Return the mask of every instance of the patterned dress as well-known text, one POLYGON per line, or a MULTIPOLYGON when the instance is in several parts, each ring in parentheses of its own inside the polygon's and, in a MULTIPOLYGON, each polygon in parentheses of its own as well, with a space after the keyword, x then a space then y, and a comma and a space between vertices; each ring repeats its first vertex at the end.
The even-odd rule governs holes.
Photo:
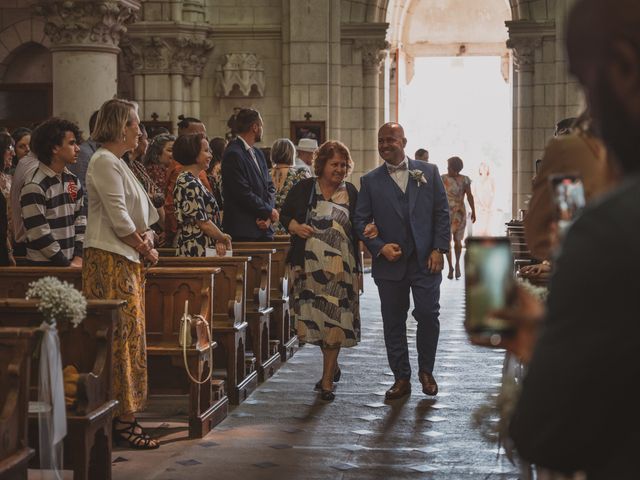
POLYGON ((316 181, 315 188, 316 206, 311 209, 308 222, 317 232, 310 238, 306 240, 304 268, 296 267, 293 300, 298 335, 301 341, 327 348, 348 347, 356 346, 360 339, 359 289, 357 266, 352 239, 353 232, 349 212, 349 199, 345 183, 340 186, 329 200, 325 200, 316 181))
POLYGON ((144 288, 144 276, 142 270, 142 264, 133 262, 122 256, 115 253, 95 248, 85 248, 83 254, 82 278, 83 292, 87 299, 122 300, 127 301, 121 311, 120 320, 117 324, 114 332, 113 353, 113 394, 119 403, 115 415, 138 412, 144 409, 147 398, 147 363, 145 329, 144 288))
MULTIPOLYGON (((284 175, 284 169, 273 168, 270 173, 274 183, 276 186, 282 182, 282 186, 276 191, 275 198, 275 209, 280 212, 287 196, 292 187, 298 183, 301 179, 309 178, 309 173, 307 170, 293 167, 289 167, 286 171, 286 176, 283 182, 279 179, 279 175, 284 175)), ((273 224, 276 235, 285 235, 289 233, 279 221, 273 224)))
POLYGON ((158 164, 147 164, 145 168, 149 176, 154 182, 158 187, 163 194, 166 195, 167 183, 167 169, 165 166, 158 164))
POLYGON ((466 210, 464 200, 465 191, 471 184, 471 179, 463 175, 451 176, 445 174, 441 176, 447 195, 449 205, 451 226, 451 231, 454 239, 461 241, 464 237, 466 224, 466 210))
POLYGON ((177 238, 177 255, 190 257, 205 256, 206 248, 215 248, 215 240, 204 233, 196 222, 210 220, 221 229, 220 212, 216 201, 212 193, 190 172, 185 171, 180 173, 177 179, 173 194, 174 198, 175 211, 178 225, 177 238))

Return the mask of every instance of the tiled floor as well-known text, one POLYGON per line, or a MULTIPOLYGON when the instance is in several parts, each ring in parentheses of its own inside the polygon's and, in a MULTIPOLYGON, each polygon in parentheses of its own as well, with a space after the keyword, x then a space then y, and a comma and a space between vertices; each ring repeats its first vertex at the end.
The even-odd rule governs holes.
MULTIPOLYGON (((162 439, 163 445, 157 451, 141 452, 118 449, 114 451, 113 480, 136 479, 218 479, 346 479, 516 479, 516 469, 471 426, 471 413, 499 383, 502 355, 498 352, 469 346, 463 330, 463 281, 443 280, 441 304, 441 334, 435 374, 442 392, 434 399, 424 397, 416 377, 413 382, 413 394, 407 399, 385 404, 383 394, 393 380, 386 361, 377 293, 371 278, 366 276, 366 293, 362 298, 363 335, 360 346, 342 351, 340 359, 343 375, 336 392, 336 400, 328 405, 319 401, 312 387, 321 374, 321 358, 319 350, 312 346, 305 346, 271 379, 263 385, 206 438, 198 441, 187 441, 183 423, 148 423, 162 439)), ((415 321, 408 321, 410 339, 415 340, 415 321)), ((416 370, 416 353, 412 351, 412 364, 416 370)))

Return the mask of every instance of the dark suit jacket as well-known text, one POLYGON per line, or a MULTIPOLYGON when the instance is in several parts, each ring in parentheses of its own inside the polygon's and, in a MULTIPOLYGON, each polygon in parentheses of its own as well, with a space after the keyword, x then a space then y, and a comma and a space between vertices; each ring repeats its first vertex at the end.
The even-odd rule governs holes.
POLYGON ((636 456, 640 450, 640 413, 638 392, 640 339, 640 241, 640 177, 636 178, 588 207, 569 230, 558 258, 549 293, 545 327, 539 338, 523 384, 523 390, 511 423, 511 433, 520 454, 527 460, 558 471, 586 470, 588 479, 626 480, 639 478, 636 456))
MULTIPOLYGON (((387 243, 398 243, 403 251, 407 251, 406 222, 402 214, 402 208, 397 197, 395 183, 384 163, 361 178, 361 187, 354 219, 355 227, 360 237, 365 243, 372 255, 372 275, 376 278, 391 280, 399 280, 404 277, 408 260, 404 255, 397 262, 389 262, 383 255, 379 255, 380 249, 387 243), (371 241, 363 237, 364 227, 373 220, 379 231, 379 236, 371 241)), ((449 208, 445 189, 436 165, 409 159, 409 170, 422 170, 427 183, 418 186, 415 180, 409 176, 406 193, 409 197, 410 207, 410 225, 415 243, 417 258, 420 268, 426 269, 427 258, 435 248, 449 249, 450 231, 449 208)))
POLYGON ((256 219, 268 219, 275 205, 275 189, 263 154, 258 148, 253 148, 256 157, 261 171, 259 171, 241 139, 237 139, 230 143, 224 153, 221 168, 223 191, 225 202, 225 207, 223 219, 223 231, 233 237, 242 237, 256 239, 273 238, 273 227, 266 231, 258 228, 256 224, 256 219))
MULTIPOLYGON (((280 213, 280 220, 283 226, 288 229, 289 224, 293 218, 300 224, 305 223, 307 217, 307 213, 310 207, 315 206, 315 202, 310 202, 312 193, 316 183, 316 178, 308 178, 300 181, 290 190, 286 198, 280 213)), ((292 265, 303 266, 306 240, 295 235, 291 235, 291 247, 288 252, 287 263, 292 265)), ((352 184, 346 181, 346 185, 349 198, 349 204, 350 218, 353 219, 358 197, 358 193, 356 187, 352 184)), ((357 270, 361 272, 359 240, 353 228, 350 233, 354 248, 354 254, 356 258, 357 266, 357 270)))

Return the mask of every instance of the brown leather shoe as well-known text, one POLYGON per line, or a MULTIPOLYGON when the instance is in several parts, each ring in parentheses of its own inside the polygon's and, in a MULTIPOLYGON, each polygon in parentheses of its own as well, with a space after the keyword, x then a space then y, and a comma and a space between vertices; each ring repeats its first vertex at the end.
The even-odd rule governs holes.
POLYGON ((396 380, 392 387, 386 391, 385 396, 386 400, 393 400, 401 398, 411 393, 411 387, 410 380, 406 379, 399 379, 401 380, 396 380))
POLYGON ((418 376, 423 388, 422 389, 423 393, 430 396, 435 396, 438 392, 438 386, 432 374, 425 372, 420 371, 418 376))

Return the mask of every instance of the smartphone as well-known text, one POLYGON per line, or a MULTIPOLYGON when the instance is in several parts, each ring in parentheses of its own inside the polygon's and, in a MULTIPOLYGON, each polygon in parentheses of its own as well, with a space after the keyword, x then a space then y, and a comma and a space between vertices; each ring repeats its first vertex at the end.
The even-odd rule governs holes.
POLYGON ((491 316, 490 312, 506 307, 511 299, 515 289, 514 265, 510 242, 507 237, 469 237, 466 241, 465 270, 465 298, 466 304, 465 329, 473 337, 485 337, 490 338, 496 335, 507 336, 514 332, 513 326, 504 320, 491 316))
POLYGON ((585 204, 584 186, 579 175, 575 174, 558 174, 550 177, 550 181, 555 211, 555 217, 558 224, 558 236, 563 239, 569 227, 580 211, 584 208, 585 204))

